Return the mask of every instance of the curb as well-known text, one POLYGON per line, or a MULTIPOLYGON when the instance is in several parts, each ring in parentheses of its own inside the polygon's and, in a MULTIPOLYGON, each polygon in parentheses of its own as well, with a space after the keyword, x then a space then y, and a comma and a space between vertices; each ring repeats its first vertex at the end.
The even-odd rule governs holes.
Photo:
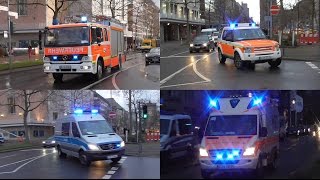
POLYGON ((37 69, 38 68, 43 67, 43 65, 36 65, 34 66, 26 67, 14 69, 10 71, 11 70, 8 70, 0 71, 0 75, 6 75, 11 73, 24 71, 29 70, 37 69))
POLYGON ((26 147, 16 148, 5 150, 0 150, 0 153, 4 153, 9 152, 23 150, 27 149, 38 148, 42 146, 28 146, 26 147))

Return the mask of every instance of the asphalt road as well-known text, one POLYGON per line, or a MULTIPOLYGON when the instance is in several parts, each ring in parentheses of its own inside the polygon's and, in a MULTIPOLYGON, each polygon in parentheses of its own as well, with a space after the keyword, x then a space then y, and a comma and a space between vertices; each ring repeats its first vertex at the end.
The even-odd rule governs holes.
MULTIPOLYGON (((304 171, 308 168, 311 167, 315 160, 319 157, 320 149, 319 140, 317 137, 307 136, 303 136, 296 138, 289 138, 284 141, 280 143, 280 154, 278 167, 274 172, 266 170, 264 174, 264 179, 270 179, 279 178, 277 179, 286 178, 295 178, 295 174, 298 172, 304 171)), ((200 167, 198 163, 193 163, 183 160, 184 161, 176 162, 169 166, 166 170, 162 170, 161 175, 161 179, 202 179, 201 175, 201 171, 200 167)), ((220 178, 242 178, 254 178, 249 174, 221 174, 215 177, 220 178)))
POLYGON ((27 69, 23 71, 15 72, 8 74, 4 74, 0 75, 0 89, 27 89, 34 90, 45 89, 49 90, 54 89, 64 89, 62 90, 69 89, 159 89, 160 69, 160 65, 158 64, 152 65, 145 67, 144 62, 144 54, 139 53, 134 55, 132 59, 125 62, 121 71, 116 72, 112 73, 110 72, 106 72, 101 80, 97 81, 93 80, 88 76, 79 75, 75 74, 68 74, 64 75, 63 79, 63 83, 55 83, 55 82, 51 74, 47 74, 43 72, 43 67, 41 66, 36 67, 27 69))
POLYGON ((313 90, 320 89, 320 60, 311 62, 300 60, 302 61, 283 60, 281 65, 277 68, 271 69, 268 63, 256 64, 255 70, 251 69, 237 70, 232 60, 228 58, 225 64, 220 64, 218 58, 217 52, 206 53, 208 52, 190 54, 187 48, 185 49, 181 49, 170 54, 168 52, 164 53, 161 52, 161 79, 160 84, 162 90, 170 89, 171 90, 192 90, 215 89, 219 90, 234 89, 268 89, 281 90, 286 89, 313 90))
POLYGON ((54 148, 47 149, 43 149, 39 149, 23 150, 0 154, 0 179, 53 179, 129 179, 142 179, 146 178, 151 179, 160 179, 160 162, 159 158, 141 157, 125 156, 117 163, 112 163, 112 161, 97 161, 93 163, 88 167, 81 165, 77 158, 69 157, 65 159, 60 159, 54 148))

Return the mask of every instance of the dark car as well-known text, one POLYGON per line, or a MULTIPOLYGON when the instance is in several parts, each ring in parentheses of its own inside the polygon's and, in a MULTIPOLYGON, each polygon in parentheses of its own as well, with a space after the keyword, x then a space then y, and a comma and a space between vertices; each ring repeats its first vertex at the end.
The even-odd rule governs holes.
POLYGON ((1 132, 0 134, 0 143, 4 143, 5 141, 4 136, 1 132))
POLYGON ((2 44, 0 44, 0 57, 3 56, 8 56, 8 47, 6 45, 2 44))
POLYGON ((206 35, 202 35, 200 36, 196 36, 193 41, 190 45, 189 49, 190 53, 195 52, 193 51, 200 52, 202 50, 209 52, 215 48, 214 45, 213 41, 211 41, 211 39, 206 35))
POLYGON ((152 63, 160 63, 160 48, 158 47, 156 48, 152 48, 149 53, 148 52, 145 56, 145 65, 147 66, 152 63))
POLYGON ((297 136, 301 135, 301 129, 298 127, 288 127, 287 130, 287 135, 290 136, 297 136))
POLYGON ((49 147, 55 147, 56 146, 56 142, 54 138, 54 136, 50 137, 46 140, 42 141, 42 145, 44 148, 49 147))

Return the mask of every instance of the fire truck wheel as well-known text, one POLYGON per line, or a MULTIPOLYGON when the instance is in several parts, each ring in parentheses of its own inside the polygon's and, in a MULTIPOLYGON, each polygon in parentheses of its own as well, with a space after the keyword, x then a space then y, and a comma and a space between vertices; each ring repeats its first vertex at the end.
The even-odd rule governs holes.
POLYGON ((52 74, 54 79, 55 79, 55 82, 62 82, 63 76, 63 74, 58 73, 54 73, 52 74))
POLYGON ((95 79, 99 80, 100 79, 102 78, 103 74, 103 67, 102 62, 103 61, 99 60, 97 66, 97 73, 95 75, 95 79))
POLYGON ((239 54, 237 53, 235 53, 234 59, 234 63, 237 69, 242 69, 243 67, 243 63, 239 54))
POLYGON ((279 66, 281 63, 281 59, 280 58, 275 61, 268 61, 268 64, 272 67, 270 68, 275 68, 279 66))
POLYGON ((225 63, 226 59, 226 57, 224 57, 220 49, 218 49, 218 54, 220 63, 223 64, 225 63))

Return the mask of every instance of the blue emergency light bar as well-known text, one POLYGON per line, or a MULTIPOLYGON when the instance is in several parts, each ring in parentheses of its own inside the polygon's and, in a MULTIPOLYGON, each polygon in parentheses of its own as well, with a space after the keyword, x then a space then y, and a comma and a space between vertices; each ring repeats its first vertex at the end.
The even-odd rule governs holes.
POLYGON ((81 21, 82 23, 86 23, 88 20, 86 16, 82 16, 81 19, 81 21))
POLYGON ((230 28, 233 28, 231 29, 238 27, 256 27, 256 24, 254 23, 232 23, 230 24, 230 28))
POLYGON ((77 115, 82 114, 85 112, 93 114, 97 114, 98 112, 98 110, 97 109, 93 109, 90 111, 84 111, 81 109, 76 109, 74 112, 74 114, 79 114, 77 115))
POLYGON ((210 106, 216 108, 214 109, 220 110, 220 106, 218 100, 214 99, 215 100, 210 100, 210 106))

